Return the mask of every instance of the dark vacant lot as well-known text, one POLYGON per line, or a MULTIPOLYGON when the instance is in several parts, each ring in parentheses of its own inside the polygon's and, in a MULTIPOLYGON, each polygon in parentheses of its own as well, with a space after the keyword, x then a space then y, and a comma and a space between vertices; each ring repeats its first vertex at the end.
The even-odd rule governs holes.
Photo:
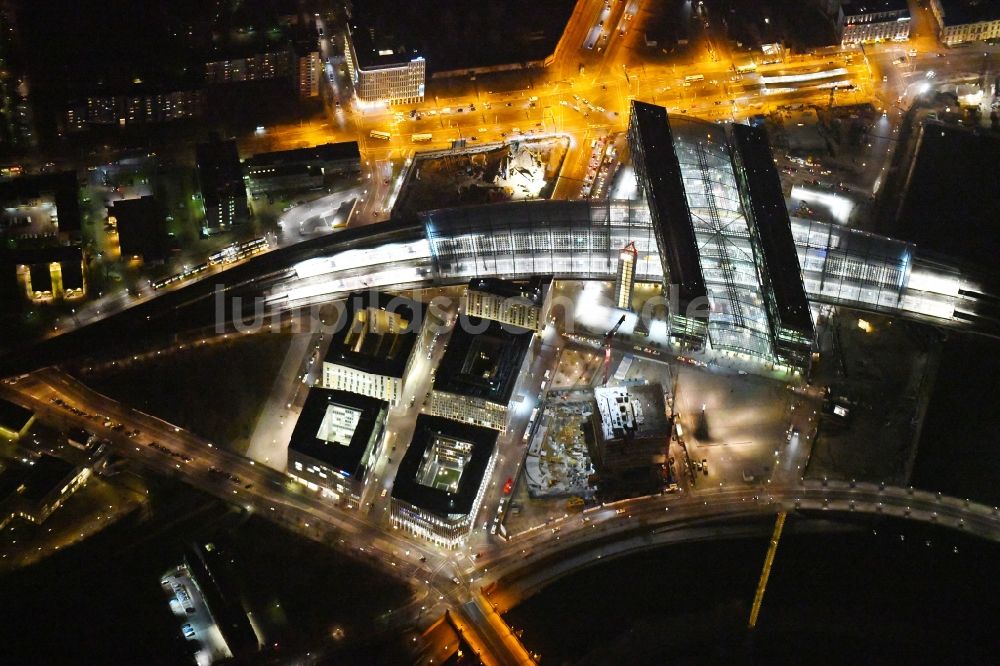
POLYGON ((267 398, 290 343, 290 336, 282 333, 261 333, 242 336, 231 336, 226 340, 191 346, 158 355, 142 356, 135 360, 80 375, 81 379, 91 387, 131 407, 156 416, 224 446, 242 453, 243 446, 250 435, 259 412, 267 398))

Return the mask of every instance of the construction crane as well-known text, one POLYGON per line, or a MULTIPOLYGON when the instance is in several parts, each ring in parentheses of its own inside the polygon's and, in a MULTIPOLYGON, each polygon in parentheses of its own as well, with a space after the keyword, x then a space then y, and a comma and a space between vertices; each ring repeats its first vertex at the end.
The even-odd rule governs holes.
POLYGON ((611 347, 612 341, 618 330, 627 317, 623 314, 613 328, 608 331, 605 335, 603 344, 605 357, 604 358, 604 369, 602 387, 607 384, 609 374, 611 357, 611 347))

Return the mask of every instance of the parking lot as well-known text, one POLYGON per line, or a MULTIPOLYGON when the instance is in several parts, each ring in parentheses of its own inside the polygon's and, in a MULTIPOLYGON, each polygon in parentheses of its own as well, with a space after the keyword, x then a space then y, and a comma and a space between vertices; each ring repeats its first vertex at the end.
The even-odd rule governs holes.
POLYGON ((184 564, 166 573, 161 580, 161 585, 168 597, 171 610, 178 620, 179 629, 186 640, 195 642, 199 645, 194 658, 198 666, 206 666, 222 659, 231 659, 232 655, 202 596, 197 584, 184 564))

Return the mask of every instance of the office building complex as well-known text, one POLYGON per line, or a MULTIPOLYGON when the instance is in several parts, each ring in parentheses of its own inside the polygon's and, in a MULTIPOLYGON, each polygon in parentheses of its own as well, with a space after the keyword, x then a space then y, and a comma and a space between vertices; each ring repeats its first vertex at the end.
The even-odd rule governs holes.
POLYGON ((505 432, 508 407, 532 338, 531 331, 495 321, 462 315, 452 332, 447 349, 441 360, 426 409, 430 414, 505 432))
MULTIPOLYGON (((76 245, 21 249, 10 252, 7 258, 14 264, 17 281, 27 298, 33 302, 46 302, 61 298, 68 300, 79 299, 86 295, 87 288, 84 273, 84 256, 81 246, 76 245)), ((4 263, 0 256, 0 264, 4 263)))
POLYGON ((628 386, 603 386, 594 389, 594 398, 597 408, 593 413, 596 427, 595 450, 592 458, 598 470, 616 470, 634 467, 647 467, 665 462, 670 431, 662 387, 658 383, 628 386))
POLYGON ((632 296, 635 280, 635 269, 638 257, 638 252, 634 242, 631 242, 623 248, 619 254, 618 270, 616 276, 614 301, 615 307, 626 310, 632 310, 632 296))
POLYGON ((289 442, 287 470, 288 474, 312 490, 332 499, 359 502, 370 467, 378 457, 383 439, 383 428, 389 404, 378 399, 343 391, 313 388, 309 392, 289 442))
POLYGON ((117 229, 122 258, 141 260, 147 263, 159 263, 166 259, 168 252, 165 212, 153 196, 144 196, 136 199, 124 199, 113 202, 109 210, 109 220, 117 229))
POLYGON ((361 394, 394 404, 398 404, 402 391, 403 380, 412 358, 412 352, 419 332, 415 318, 420 306, 411 300, 382 293, 365 292, 350 295, 345 302, 337 331, 332 336, 331 343, 323 364, 323 384, 325 388, 361 394))
POLYGON ((331 177, 359 177, 361 165, 359 147, 356 141, 336 143, 330 143, 304 148, 257 154, 246 160, 243 164, 248 189, 253 197, 273 192, 310 189, 323 186, 331 177))
POLYGON ((26 434, 35 420, 35 412, 0 397, 0 435, 12 440, 17 440, 26 434))
POLYGON ((416 51, 395 45, 388 36, 383 36, 373 28, 355 25, 349 25, 345 42, 345 58, 358 100, 365 103, 410 104, 422 102, 424 97, 426 74, 426 62, 416 51))
POLYGON ((938 25, 940 41, 948 47, 970 41, 979 41, 1000 38, 1000 4, 987 0, 930 0, 930 7, 938 25))
POLYGON ((37 245, 46 241, 58 242, 79 241, 81 228, 81 212, 76 171, 62 171, 53 173, 20 176, 9 180, 0 180, 0 238, 15 238, 26 236, 33 239, 33 244, 37 245))
POLYGON ((87 467, 79 467, 50 455, 43 455, 31 464, 14 463, 9 467, 0 471, 0 531, 14 518, 20 518, 34 524, 41 524, 90 478, 91 470, 87 467))
POLYGON ((909 39, 912 22, 907 0, 853 0, 842 5, 843 17, 841 25, 841 43, 845 45, 889 41, 904 41, 909 39))
POLYGON ((466 424, 435 416, 421 415, 417 418, 413 436, 398 469, 392 490, 391 511, 393 525, 445 547, 456 548, 471 530, 495 463, 498 433, 495 429, 466 424))
POLYGON ((662 280, 670 305, 670 336, 680 343, 698 349, 704 346, 707 330, 708 293, 699 260, 698 241, 694 232, 694 213, 688 209, 688 202, 685 196, 685 182, 688 172, 682 173, 666 111, 663 107, 633 100, 628 129, 628 139, 638 186, 646 200, 662 266, 662 280))
POLYGON ((765 131, 761 128, 733 124, 730 128, 734 169, 753 242, 754 258, 758 273, 762 278, 764 299, 773 349, 777 362, 792 368, 806 370, 809 366, 814 334, 813 325, 784 196, 765 131))
POLYGON ((661 491, 668 481, 668 448, 671 432, 662 387, 658 384, 623 386, 602 386, 594 389, 595 408, 592 412, 594 436, 588 439, 588 449, 594 466, 599 496, 605 500, 661 491))
POLYGON ((205 211, 205 221, 202 235, 209 235, 225 231, 250 219, 245 186, 235 140, 222 140, 215 136, 210 142, 196 145, 196 156, 198 175, 205 211))
POLYGON ((470 281, 462 300, 463 310, 467 315, 491 320, 521 328, 537 331, 545 327, 545 305, 552 279, 536 277, 521 283, 494 278, 477 278, 470 281))

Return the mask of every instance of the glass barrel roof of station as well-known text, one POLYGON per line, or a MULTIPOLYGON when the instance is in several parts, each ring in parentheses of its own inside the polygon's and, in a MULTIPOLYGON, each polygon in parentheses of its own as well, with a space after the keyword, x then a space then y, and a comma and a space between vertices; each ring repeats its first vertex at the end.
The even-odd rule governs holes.
POLYGON ((747 353, 767 358, 772 355, 769 327, 748 221, 743 210, 723 127, 671 118, 674 135, 674 149, 680 164, 686 197, 697 242, 699 260, 711 306, 708 326, 710 343, 715 348, 747 353))

